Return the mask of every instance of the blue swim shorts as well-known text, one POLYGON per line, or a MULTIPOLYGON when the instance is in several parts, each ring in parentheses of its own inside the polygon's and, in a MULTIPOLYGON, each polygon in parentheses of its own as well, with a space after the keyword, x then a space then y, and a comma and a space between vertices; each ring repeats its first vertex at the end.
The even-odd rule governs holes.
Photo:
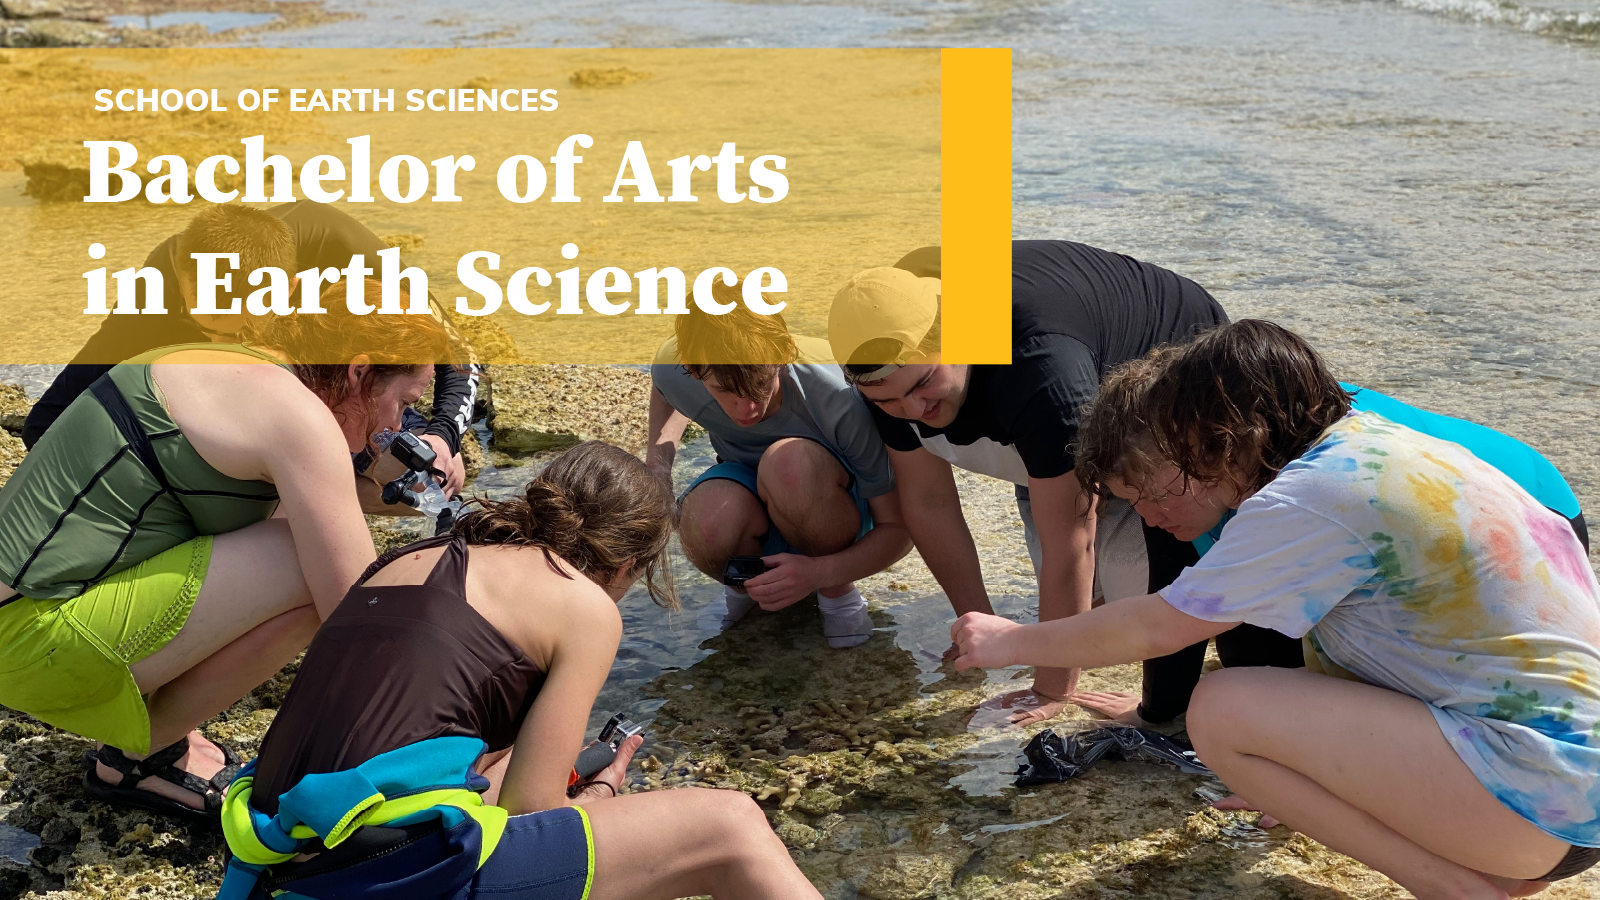
MULTIPOLYGON (((702 472, 680 497, 680 501, 701 484, 709 480, 722 479, 736 482, 745 488, 753 495, 757 495, 757 469, 737 462, 718 462, 702 472)), ((861 496, 855 474, 840 460, 851 476, 849 493, 857 508, 861 520, 856 538, 857 542, 870 531, 874 525, 867 500, 861 496)), ((783 553, 804 554, 784 537, 775 526, 761 537, 761 555, 768 556, 783 553)))
POLYGON ((471 884, 458 893, 453 900, 475 900, 480 897, 501 900, 587 900, 593 880, 594 855, 592 834, 587 816, 580 807, 562 807, 535 813, 509 817, 504 833, 490 858, 478 871, 471 884))

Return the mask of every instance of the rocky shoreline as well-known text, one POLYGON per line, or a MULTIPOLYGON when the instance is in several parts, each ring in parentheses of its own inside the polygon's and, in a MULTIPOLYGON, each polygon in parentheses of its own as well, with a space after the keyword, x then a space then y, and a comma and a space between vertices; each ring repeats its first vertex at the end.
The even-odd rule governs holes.
MULTIPOLYGON (((867 645, 845 652, 829 650, 822 641, 816 610, 807 604, 751 617, 727 633, 708 632, 692 665, 667 667, 642 688, 655 707, 650 744, 633 769, 631 790, 718 787, 743 791, 758 799, 802 868, 829 900, 953 898, 964 900, 1131 897, 1267 900, 1385 900, 1407 895, 1386 878, 1285 828, 1260 830, 1254 813, 1218 813, 1195 793, 1202 779, 1147 764, 1105 763, 1068 784, 1011 788, 1012 758, 1030 734, 986 724, 976 705, 1025 683, 1028 670, 956 673, 938 663, 950 610, 916 553, 863 584, 878 629, 867 645)), ((0 900, 172 900, 213 897, 221 875, 222 842, 217 830, 90 802, 81 795, 81 758, 91 743, 0 708, 0 900)), ((497 334, 470 335, 492 367, 491 441, 474 469, 522 481, 564 444, 595 437, 643 452, 648 374, 619 366, 515 366, 514 343, 495 350, 497 334)), ((1009 485, 958 471, 967 514, 1000 610, 1026 617, 1033 582, 1009 485)), ((253 755, 295 675, 292 665, 203 728, 253 755)), ((679 561, 676 571, 691 608, 662 627, 680 631, 715 589, 679 561)), ((1085 673, 1084 689, 1138 690, 1139 667, 1118 666, 1085 673)), ((421 520, 369 519, 380 550, 419 536, 421 520)), ((1575 900, 1600 893, 1600 878, 1591 872, 1544 894, 1557 900, 1575 900)), ((0 423, 12 426, 27 408, 20 391, 0 388, 0 423)), ((0 432, 0 467, 21 460, 20 440, 0 432)), ((1050 724, 1067 729, 1092 726, 1088 715, 1074 710, 1050 724)), ((679 482, 693 474, 688 452, 680 456, 679 482)))
POLYGON ((306 27, 347 17, 328 12, 318 0, 0 0, 0 47, 27 48, 74 47, 118 47, 139 48, 191 46, 205 43, 236 42, 254 33, 306 27), (113 17, 155 17, 181 13, 215 14, 224 13, 248 13, 273 17, 259 24, 213 30, 195 21, 154 27, 140 27, 135 24, 116 24, 113 17))

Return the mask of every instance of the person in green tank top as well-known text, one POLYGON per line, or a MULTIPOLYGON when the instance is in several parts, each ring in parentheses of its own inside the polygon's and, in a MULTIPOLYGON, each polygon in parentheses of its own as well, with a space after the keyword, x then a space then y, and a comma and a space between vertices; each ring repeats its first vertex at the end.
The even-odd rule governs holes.
MULTIPOLYGON (((367 447, 373 432, 400 427, 402 409, 419 398, 448 352, 446 331, 432 317, 352 315, 341 284, 323 294, 324 315, 292 315, 251 322, 241 344, 188 344, 150 351, 113 368, 72 402, 0 491, 0 703, 102 744, 84 777, 91 797, 183 815, 214 817, 239 761, 230 750, 207 741, 195 729, 291 662, 376 553, 361 511, 349 454, 367 447)), ((380 301, 380 284, 367 281, 367 300, 380 301)))

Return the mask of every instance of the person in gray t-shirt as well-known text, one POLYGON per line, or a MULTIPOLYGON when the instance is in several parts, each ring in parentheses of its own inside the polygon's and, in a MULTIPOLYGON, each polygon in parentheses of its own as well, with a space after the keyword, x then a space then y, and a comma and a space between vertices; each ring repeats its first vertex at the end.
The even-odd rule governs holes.
MULTIPOLYGON (((742 585, 725 587, 727 628, 757 605, 769 611, 783 609, 816 591, 828 642, 834 648, 854 647, 869 639, 872 624, 854 580, 882 571, 908 553, 912 542, 903 521, 889 458, 867 406, 830 358, 827 341, 789 334, 781 315, 759 315, 742 305, 718 317, 695 309, 677 321, 676 336, 661 346, 653 365, 647 465, 671 487, 673 458, 689 420, 708 432, 719 462, 701 473, 680 498, 679 534, 686 556, 699 570, 722 582, 730 556, 760 556, 768 568, 742 585), (729 360, 773 360, 764 364, 711 363, 729 360)), ((713 292, 719 302, 740 304, 740 292, 717 285, 713 292)))

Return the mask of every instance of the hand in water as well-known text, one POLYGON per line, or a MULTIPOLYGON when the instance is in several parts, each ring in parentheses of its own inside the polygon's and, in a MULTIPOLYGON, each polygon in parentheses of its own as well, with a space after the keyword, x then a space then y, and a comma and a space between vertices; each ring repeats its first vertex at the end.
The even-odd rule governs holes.
POLYGON ((1080 691, 1070 696, 1067 700, 1081 707, 1097 713, 1115 722, 1140 727, 1146 727, 1150 724, 1143 720, 1138 713, 1140 698, 1136 695, 1124 692, 1084 692, 1080 691))
POLYGON ((626 771, 635 753, 643 744, 643 736, 635 735, 626 740, 619 746, 614 761, 590 778, 590 782, 602 782, 612 789, 608 791, 605 787, 592 786, 584 788, 575 800, 581 802, 608 799, 620 793, 621 786, 626 783, 626 771))
POLYGON ((1010 643, 1018 629, 1023 627, 1001 616, 974 612, 961 615, 951 626, 951 637, 959 652, 953 663, 958 672, 975 667, 988 668, 1002 668, 1012 664, 1010 643))
POLYGON ((1068 701, 1052 699, 1030 688, 1011 692, 988 700, 980 704, 969 724, 969 728, 981 728, 1002 725, 1006 727, 1021 727, 1050 719, 1060 714, 1068 706, 1068 701))
MULTIPOLYGON (((1212 803, 1212 807, 1219 810, 1234 810, 1261 811, 1257 807, 1241 797, 1234 795, 1212 803)), ((1282 822, 1269 814, 1263 813, 1257 824, 1259 828, 1267 829, 1279 826, 1282 822)))

